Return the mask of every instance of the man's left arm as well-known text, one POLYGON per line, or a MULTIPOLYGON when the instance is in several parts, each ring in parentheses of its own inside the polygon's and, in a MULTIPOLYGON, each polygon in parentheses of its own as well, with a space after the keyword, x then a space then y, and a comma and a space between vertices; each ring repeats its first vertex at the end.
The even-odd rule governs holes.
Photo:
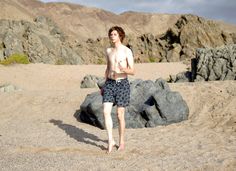
POLYGON ((134 75, 135 71, 134 70, 134 60, 132 51, 129 49, 128 48, 126 52, 127 58, 126 57, 127 63, 127 68, 120 68, 121 71, 125 73, 130 75, 134 75))

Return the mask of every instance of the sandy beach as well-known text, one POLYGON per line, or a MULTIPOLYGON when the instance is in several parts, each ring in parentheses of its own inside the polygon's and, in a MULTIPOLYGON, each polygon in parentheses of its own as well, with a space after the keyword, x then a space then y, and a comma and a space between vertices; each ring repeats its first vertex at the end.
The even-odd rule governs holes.
MULTIPOLYGON (((110 155, 106 154, 107 141, 106 131, 84 123, 78 122, 74 116, 87 94, 99 90, 96 88, 80 89, 80 82, 86 74, 104 76, 105 65, 59 65, 37 64, 22 65, 0 66, 0 85, 11 84, 17 87, 22 91, 6 92, 0 92, 0 170, 5 171, 59 170, 92 171, 120 170, 135 171, 153 171, 188 170, 197 171, 204 170, 235 171, 236 165, 236 81, 221 81, 186 83, 169 83, 171 90, 180 92, 190 110, 189 119, 183 122, 166 126, 159 126, 154 128, 132 129, 126 129, 125 135, 126 141, 126 150, 120 153, 114 149, 110 155)), ((171 74, 175 74, 188 69, 184 63, 151 63, 149 64, 135 64, 136 75, 130 78, 140 78, 144 80, 155 80, 161 77, 165 79, 171 74)), ((118 130, 114 129, 114 137, 118 141, 118 130)))

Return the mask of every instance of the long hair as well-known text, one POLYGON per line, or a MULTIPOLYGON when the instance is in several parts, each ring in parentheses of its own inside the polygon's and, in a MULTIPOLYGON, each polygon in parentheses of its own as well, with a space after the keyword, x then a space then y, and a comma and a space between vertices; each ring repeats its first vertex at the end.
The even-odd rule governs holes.
POLYGON ((122 27, 116 26, 114 26, 110 28, 108 32, 108 36, 110 37, 111 32, 115 30, 118 32, 120 39, 120 40, 122 43, 125 37, 125 33, 122 27))

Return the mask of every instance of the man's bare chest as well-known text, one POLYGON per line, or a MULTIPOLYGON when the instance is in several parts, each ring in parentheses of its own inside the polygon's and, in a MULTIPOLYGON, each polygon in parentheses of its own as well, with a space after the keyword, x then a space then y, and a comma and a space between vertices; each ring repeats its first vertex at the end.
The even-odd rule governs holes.
POLYGON ((126 53, 123 51, 116 51, 115 50, 111 51, 108 55, 109 61, 113 63, 118 63, 126 59, 126 53))

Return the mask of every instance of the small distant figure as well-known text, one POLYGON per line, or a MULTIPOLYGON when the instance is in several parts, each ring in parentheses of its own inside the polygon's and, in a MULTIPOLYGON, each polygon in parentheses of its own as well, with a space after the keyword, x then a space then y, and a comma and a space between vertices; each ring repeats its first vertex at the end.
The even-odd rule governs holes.
POLYGON ((113 138, 112 131, 113 127, 113 123, 111 115, 112 106, 117 105, 117 116, 119 124, 119 145, 118 150, 124 150, 125 146, 124 136, 125 126, 125 107, 129 106, 130 98, 130 85, 128 79, 128 75, 134 75, 134 61, 132 52, 129 48, 122 44, 124 37, 125 39, 125 34, 124 29, 118 26, 114 26, 109 29, 108 34, 111 43, 111 47, 107 48, 106 51, 107 67, 105 73, 105 77, 106 81, 104 86, 102 90, 103 100, 103 108, 106 130, 107 128, 108 140, 108 146, 107 153, 111 153, 112 149, 116 144, 113 138))

